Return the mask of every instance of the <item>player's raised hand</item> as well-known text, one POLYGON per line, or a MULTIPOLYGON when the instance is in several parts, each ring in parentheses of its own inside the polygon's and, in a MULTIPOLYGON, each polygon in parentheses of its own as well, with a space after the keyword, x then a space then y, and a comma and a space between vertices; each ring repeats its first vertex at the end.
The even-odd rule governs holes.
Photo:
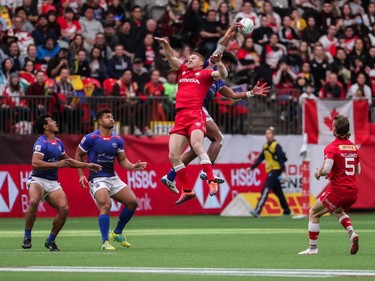
POLYGON ((155 40, 160 41, 158 42, 163 45, 167 45, 170 43, 164 38, 158 37, 154 37, 155 40))
POLYGON ((237 32, 239 28, 240 29, 245 27, 245 26, 239 22, 233 22, 228 29, 232 31, 233 31, 237 32))
POLYGON ((80 186, 83 188, 87 188, 87 185, 86 185, 88 182, 87 178, 85 177, 87 176, 82 175, 84 176, 80 176, 79 181, 80 186))
POLYGON ((259 80, 255 86, 254 86, 252 90, 254 95, 265 96, 267 96, 268 95, 270 91, 270 87, 265 83, 261 85, 260 84, 259 80))
POLYGON ((316 168, 316 170, 314 174, 315 178, 318 180, 320 180, 320 169, 318 168, 316 168))
POLYGON ((221 61, 222 54, 218 53, 214 54, 210 56, 210 61, 215 64, 220 61, 221 61))
POLYGON ((88 163, 88 164, 87 168, 91 171, 96 172, 98 172, 102 170, 102 166, 98 164, 92 163, 88 163))
POLYGON ((142 162, 139 160, 134 164, 133 165, 133 170, 142 170, 146 168, 147 164, 147 162, 142 162))

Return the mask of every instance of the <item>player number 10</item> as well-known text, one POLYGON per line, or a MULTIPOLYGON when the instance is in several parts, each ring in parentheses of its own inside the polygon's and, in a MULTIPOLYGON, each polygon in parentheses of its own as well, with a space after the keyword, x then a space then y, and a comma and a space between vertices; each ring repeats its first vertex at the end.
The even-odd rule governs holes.
POLYGON ((345 170, 346 168, 345 173, 346 175, 351 176, 355 174, 355 159, 353 158, 345 158, 345 170))

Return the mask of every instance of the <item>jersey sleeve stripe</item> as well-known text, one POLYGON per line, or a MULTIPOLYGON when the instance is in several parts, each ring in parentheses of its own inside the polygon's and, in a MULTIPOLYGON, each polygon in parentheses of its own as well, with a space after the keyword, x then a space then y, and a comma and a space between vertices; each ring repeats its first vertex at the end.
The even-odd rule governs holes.
POLYGON ((35 151, 32 153, 37 154, 39 154, 43 156, 44 156, 44 153, 39 152, 35 151))
POLYGON ((80 144, 79 147, 83 152, 87 153, 88 151, 89 150, 85 150, 80 144))
POLYGON ((119 149, 118 148, 117 153, 124 152, 124 149, 119 149))

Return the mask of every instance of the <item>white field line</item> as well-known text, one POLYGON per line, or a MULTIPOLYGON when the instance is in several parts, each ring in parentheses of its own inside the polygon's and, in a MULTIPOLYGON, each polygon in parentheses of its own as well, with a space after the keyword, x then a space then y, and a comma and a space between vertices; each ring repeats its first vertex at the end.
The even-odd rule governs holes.
POLYGON ((0 272, 45 272, 80 273, 127 273, 150 274, 163 274, 213 276, 247 276, 270 277, 314 277, 318 278, 327 277, 375 277, 375 270, 363 270, 315 269, 258 269, 252 268, 248 269, 244 268, 174 268, 152 267, 92 267, 50 266, 33 266, 29 267, 0 267, 0 272))
MULTIPOLYGON (((265 228, 263 229, 259 228, 255 229, 233 228, 227 228, 223 229, 217 228, 204 229, 190 228, 184 229, 148 229, 126 230, 126 235, 131 236, 150 236, 179 235, 183 236, 188 235, 228 235, 232 234, 239 235, 252 235, 263 234, 261 235, 270 234, 272 235, 277 234, 281 235, 284 234, 307 234, 307 229, 273 229, 265 228)), ((83 230, 79 231, 75 230, 65 230, 63 229, 59 235, 61 237, 86 236, 97 236, 100 230, 83 230)), ((5 230, 0 230, 0 238, 11 237, 23 237, 23 231, 18 232, 5 230)), ((49 230, 33 230, 32 234, 34 238, 44 236, 50 232, 49 230)), ((342 233, 342 229, 338 227, 337 229, 332 229, 322 230, 322 233, 342 233)), ((366 229, 368 230, 361 230, 360 233, 375 233, 375 230, 366 229)))

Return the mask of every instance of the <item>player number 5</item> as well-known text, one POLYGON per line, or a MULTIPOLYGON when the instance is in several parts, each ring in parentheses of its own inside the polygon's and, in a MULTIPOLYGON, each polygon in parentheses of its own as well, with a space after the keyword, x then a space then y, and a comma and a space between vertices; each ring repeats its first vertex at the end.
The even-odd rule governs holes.
POLYGON ((353 158, 345 158, 345 170, 346 168, 345 173, 346 175, 351 176, 355 174, 355 159, 353 158))

